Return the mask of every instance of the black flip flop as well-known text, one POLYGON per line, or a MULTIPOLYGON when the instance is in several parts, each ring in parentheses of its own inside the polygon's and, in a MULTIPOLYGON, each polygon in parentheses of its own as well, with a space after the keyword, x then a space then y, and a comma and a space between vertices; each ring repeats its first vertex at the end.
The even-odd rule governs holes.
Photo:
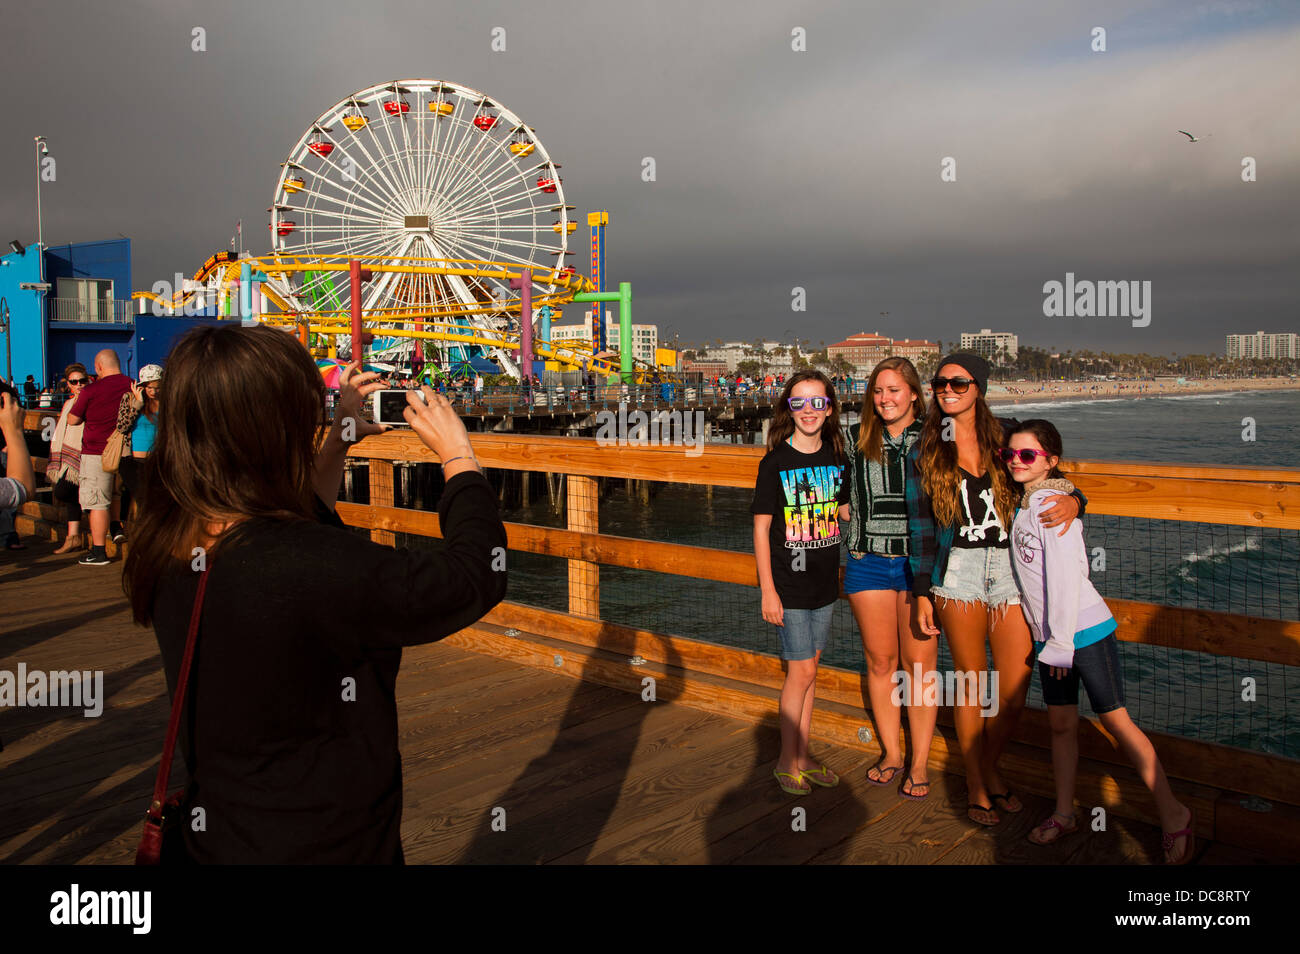
POLYGON ((997 794, 991 794, 990 798, 996 807, 1000 808, 1009 814, 1017 814, 1023 810, 1023 805, 1015 795, 1009 791, 997 794), (1011 799, 1015 799, 1017 807, 1011 807, 1011 799), (1006 805, 999 804, 1006 801, 1006 805))
POLYGON ((865 776, 866 780, 871 784, 882 786, 887 786, 892 784, 896 778, 897 774, 903 770, 904 765, 894 766, 882 766, 883 758, 871 767, 877 770, 882 777, 877 779, 872 779, 869 774, 865 776), (887 779, 883 777, 886 772, 890 773, 887 779))
POLYGON ((990 828, 995 827, 1001 822, 999 817, 997 821, 991 822, 986 822, 978 820, 971 815, 971 811, 980 811, 992 814, 994 818, 997 818, 996 812, 992 806, 987 806, 975 804, 969 804, 967 816, 969 820, 983 827, 990 828))
POLYGON ((931 782, 916 782, 909 773, 900 787, 899 796, 914 800, 921 800, 928 797, 931 782), (918 795, 912 793, 916 787, 924 787, 926 790, 924 794, 918 795))

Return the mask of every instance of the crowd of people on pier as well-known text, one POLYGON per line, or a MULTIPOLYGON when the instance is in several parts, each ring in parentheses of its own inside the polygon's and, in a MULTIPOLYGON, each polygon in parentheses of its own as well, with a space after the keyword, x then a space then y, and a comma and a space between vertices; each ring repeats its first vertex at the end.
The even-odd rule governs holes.
POLYGON ((1081 522, 1087 499, 1061 473, 1062 439, 1050 421, 996 418, 985 401, 989 366, 978 354, 956 353, 942 359, 931 382, 933 401, 928 410, 917 371, 906 358, 887 358, 875 367, 866 385, 867 406, 844 447, 835 384, 815 369, 794 373, 783 386, 753 494, 754 539, 763 619, 777 626, 787 670, 779 701, 781 748, 774 774, 782 790, 795 796, 840 783, 837 774, 808 754, 818 665, 829 638, 843 542, 848 553, 842 583, 860 631, 867 663, 867 689, 882 756, 865 774, 871 785, 898 785, 899 796, 916 800, 929 796, 928 763, 940 699, 908 683, 935 673, 941 633, 965 685, 992 685, 993 705, 972 690, 953 700, 955 729, 966 775, 969 820, 991 828, 1025 807, 1000 774, 999 761, 1021 715, 1036 664, 1049 714, 1057 796, 1055 810, 1029 833, 1030 842, 1048 845, 1079 830, 1075 804, 1079 686, 1157 801, 1166 863, 1185 864, 1193 850, 1193 813, 1174 796, 1154 748, 1127 713, 1114 619, 1090 582, 1081 522), (909 758, 904 758, 901 729, 903 699, 907 702, 909 758), (843 524, 825 518, 833 508, 843 524))
MULTIPOLYGON (((136 382, 122 372, 118 354, 110 348, 96 353, 91 374, 81 362, 70 363, 61 374, 59 394, 65 394, 50 442, 50 452, 45 473, 54 503, 64 511, 68 531, 56 554, 81 553, 80 564, 108 567, 107 541, 126 542, 123 519, 140 493, 139 467, 152 448, 158 414, 162 368, 152 364, 141 369, 136 382), (105 466, 104 455, 111 442, 116 442, 109 463, 105 466), (89 534, 81 533, 83 513, 88 517, 89 534)), ((0 513, 0 530, 8 550, 26 549, 13 522, 16 508, 0 513)), ((29 392, 25 404, 33 406, 29 392)), ((34 387, 30 374, 27 384, 34 387)))

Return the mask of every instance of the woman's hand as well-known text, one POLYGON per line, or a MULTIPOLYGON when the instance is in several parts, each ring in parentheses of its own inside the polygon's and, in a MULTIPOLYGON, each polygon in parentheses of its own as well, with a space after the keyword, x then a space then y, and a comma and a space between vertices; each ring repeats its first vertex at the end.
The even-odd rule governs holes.
POLYGON ((764 620, 774 625, 783 625, 783 607, 778 594, 773 590, 762 590, 762 615, 764 620))
POLYGON ((349 417, 353 422, 354 441, 358 441, 369 435, 383 433, 388 426, 365 420, 361 415, 361 409, 366 399, 376 391, 384 389, 388 385, 379 372, 361 372, 359 361, 341 368, 339 382, 339 398, 336 408, 335 424, 341 427, 349 417))
POLYGON ((1059 535, 1063 536, 1068 530, 1071 523, 1078 515, 1080 506, 1078 499, 1071 495, 1059 494, 1048 497, 1046 502, 1052 503, 1052 507, 1046 507, 1040 511, 1040 520, 1045 528, 1054 528, 1059 525, 1063 525, 1059 535))
POLYGON ((134 382, 130 386, 132 407, 136 410, 140 410, 144 407, 145 401, 142 385, 134 382))
MULTIPOLYGON (((459 457, 473 461, 473 449, 464 425, 445 397, 425 385, 419 392, 409 391, 407 398, 409 406, 403 411, 403 416, 423 442, 445 463, 459 457)), ((450 472, 444 469, 445 476, 451 476, 450 472)))
POLYGON ((921 632, 929 636, 937 636, 940 632, 934 620, 934 609, 932 601, 928 597, 918 596, 915 600, 915 608, 917 627, 921 632))

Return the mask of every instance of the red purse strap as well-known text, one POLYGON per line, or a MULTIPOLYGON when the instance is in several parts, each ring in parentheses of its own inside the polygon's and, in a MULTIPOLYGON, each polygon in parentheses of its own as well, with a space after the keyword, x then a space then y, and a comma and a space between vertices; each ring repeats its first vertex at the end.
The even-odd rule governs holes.
POLYGON ((162 810, 170 775, 173 756, 178 734, 197 637, 208 576, 209 568, 205 567, 200 576, 188 631, 187 640, 171 710, 168 728, 154 792, 154 797, 147 814, 157 820, 161 820, 162 810))

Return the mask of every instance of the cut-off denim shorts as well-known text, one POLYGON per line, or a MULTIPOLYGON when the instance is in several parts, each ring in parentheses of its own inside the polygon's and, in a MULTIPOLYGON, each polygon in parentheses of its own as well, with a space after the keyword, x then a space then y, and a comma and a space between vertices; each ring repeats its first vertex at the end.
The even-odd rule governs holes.
POLYGON ((857 558, 850 551, 845 569, 844 590, 847 595, 864 591, 887 590, 910 592, 912 587, 912 577, 908 557, 889 557, 874 553, 866 553, 857 558))
POLYGON ((1050 667, 1040 662, 1038 666, 1045 704, 1049 706, 1065 705, 1077 707, 1079 685, 1082 680, 1094 713, 1101 714, 1125 707, 1124 682, 1118 652, 1118 642, 1113 632, 1099 641, 1075 650, 1073 664, 1064 678, 1058 679, 1050 676, 1050 667))
POLYGON ((816 609, 799 609, 783 608, 783 625, 778 627, 781 644, 781 658, 788 661, 811 660, 819 652, 824 650, 828 642, 835 603, 816 609))
POLYGON ((964 603, 979 602, 991 609, 1002 609, 1020 603, 1019 592, 1011 563, 1010 549, 992 547, 973 549, 954 547, 950 551, 942 585, 932 588, 932 593, 947 600, 964 603))

